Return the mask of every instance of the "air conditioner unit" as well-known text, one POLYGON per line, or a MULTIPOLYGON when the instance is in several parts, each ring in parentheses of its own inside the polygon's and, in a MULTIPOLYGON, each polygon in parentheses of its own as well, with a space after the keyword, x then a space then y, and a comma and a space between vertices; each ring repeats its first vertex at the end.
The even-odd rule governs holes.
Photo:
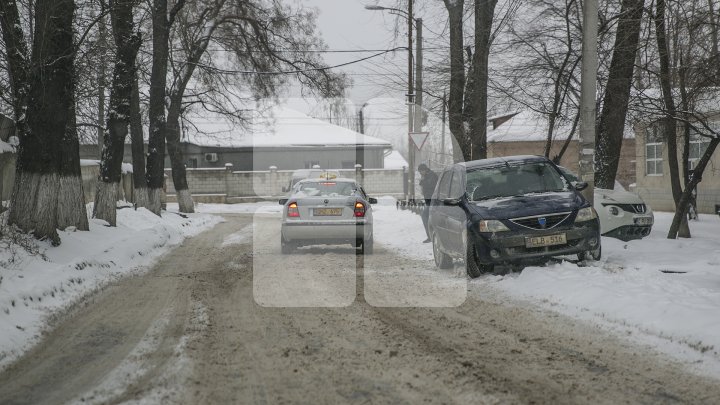
POLYGON ((208 162, 216 162, 218 161, 218 157, 217 153, 206 153, 205 156, 205 160, 208 162))

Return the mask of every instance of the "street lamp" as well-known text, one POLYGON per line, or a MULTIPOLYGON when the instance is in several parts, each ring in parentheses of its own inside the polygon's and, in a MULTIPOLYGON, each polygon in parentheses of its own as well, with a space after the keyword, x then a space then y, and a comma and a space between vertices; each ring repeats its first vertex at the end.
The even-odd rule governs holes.
MULTIPOLYGON (((364 9, 378 11, 387 11, 401 15, 407 19, 408 25, 408 91, 406 95, 406 103, 408 106, 408 138, 407 136, 408 148, 409 169, 408 176, 408 199, 414 202, 415 194, 415 151, 413 143, 410 136, 414 129, 414 123, 416 103, 415 92, 413 86, 413 55, 412 46, 413 10, 413 0, 409 0, 408 5, 408 11, 400 9, 380 6, 378 5, 366 5, 364 9)), ((417 19, 416 24, 418 32, 418 52, 421 52, 421 29, 422 19, 417 19)), ((420 79, 420 69, 418 69, 418 79, 420 79)), ((418 102, 422 99, 418 95, 418 102)), ((420 68, 420 63, 418 60, 418 65, 420 68)), ((422 123, 418 123, 418 128, 422 123)))

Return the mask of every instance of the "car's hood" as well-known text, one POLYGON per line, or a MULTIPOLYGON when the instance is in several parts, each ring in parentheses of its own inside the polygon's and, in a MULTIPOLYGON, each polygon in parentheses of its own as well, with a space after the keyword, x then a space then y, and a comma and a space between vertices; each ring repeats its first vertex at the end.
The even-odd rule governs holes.
POLYGON ((634 193, 623 190, 612 190, 597 188, 594 189, 596 202, 603 204, 644 204, 644 202, 640 196, 634 193))
POLYGON ((504 219, 547 214, 555 212, 567 212, 575 209, 582 205, 584 201, 581 196, 573 192, 555 192, 551 193, 542 193, 494 199, 484 201, 472 202, 469 205, 475 210, 477 214, 486 219, 504 219))

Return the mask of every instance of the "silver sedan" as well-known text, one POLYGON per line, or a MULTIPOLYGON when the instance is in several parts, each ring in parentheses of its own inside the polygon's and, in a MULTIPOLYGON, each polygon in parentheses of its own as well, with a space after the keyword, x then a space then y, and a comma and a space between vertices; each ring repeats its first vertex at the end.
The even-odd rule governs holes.
POLYGON ((362 187, 354 179, 335 178, 331 179, 310 179, 302 180, 294 186, 289 197, 280 200, 279 203, 284 206, 281 230, 281 253, 292 253, 297 246, 325 244, 350 244, 359 249, 359 253, 373 253, 373 219, 371 205, 377 203, 377 199, 368 197, 362 187))

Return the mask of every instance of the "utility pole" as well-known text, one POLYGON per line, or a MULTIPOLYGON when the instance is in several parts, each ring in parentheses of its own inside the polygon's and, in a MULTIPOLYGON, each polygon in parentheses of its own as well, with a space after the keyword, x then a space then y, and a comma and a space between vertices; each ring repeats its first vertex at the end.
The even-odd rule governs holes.
POLYGON ((408 179, 408 201, 414 201, 415 197, 415 174, 416 166, 415 161, 414 144, 410 136, 414 129, 414 107, 413 70, 413 61, 412 38, 413 32, 412 28, 413 22, 413 0, 408 0, 408 84, 408 90, 406 102, 408 106, 408 135, 407 133, 409 166, 408 179))
MULTIPOLYGON (((423 67, 422 62, 422 18, 415 19, 416 33, 415 78, 415 89, 414 120, 413 128, 415 132, 422 132, 422 124, 423 112, 422 108, 423 100, 423 82, 422 71, 423 67)), ((413 159, 416 160, 422 160, 423 155, 421 150, 416 150, 414 143, 413 146, 413 154, 417 156, 418 152, 421 159, 413 159)))
POLYGON ((596 119, 596 93, 598 58, 597 48, 598 0, 584 0, 583 21, 582 52, 581 86, 580 121, 579 174, 581 181, 588 182, 588 187, 582 191, 583 196, 592 204, 594 200, 595 147, 596 119))

